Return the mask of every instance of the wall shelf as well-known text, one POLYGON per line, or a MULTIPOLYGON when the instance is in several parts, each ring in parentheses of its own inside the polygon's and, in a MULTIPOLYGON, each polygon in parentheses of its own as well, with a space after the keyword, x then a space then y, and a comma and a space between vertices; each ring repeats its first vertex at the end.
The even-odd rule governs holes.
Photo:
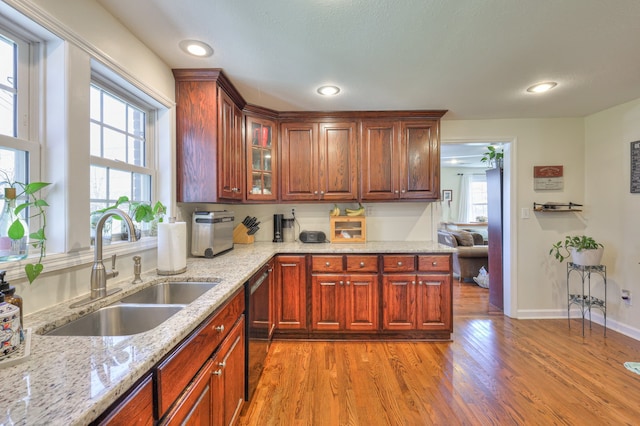
POLYGON ((555 202, 539 203, 534 202, 533 207, 534 211, 543 212, 579 212, 583 210, 579 208, 584 205, 571 202, 567 203, 559 203, 555 202))

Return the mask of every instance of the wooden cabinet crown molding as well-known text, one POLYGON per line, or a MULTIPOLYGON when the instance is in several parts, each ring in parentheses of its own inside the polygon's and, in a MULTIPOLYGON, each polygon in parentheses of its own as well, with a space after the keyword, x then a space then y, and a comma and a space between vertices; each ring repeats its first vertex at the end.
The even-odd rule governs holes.
POLYGON ((226 92, 227 94, 240 109, 243 109, 247 103, 242 96, 224 73, 222 69, 218 68, 213 68, 209 69, 172 69, 172 71, 176 80, 189 81, 209 81, 214 82, 226 92))
POLYGON ((317 120, 328 121, 334 120, 338 121, 350 119, 361 120, 377 120, 381 119, 388 120, 414 120, 430 119, 440 120, 449 110, 392 110, 390 111, 290 111, 278 112, 278 119, 282 121, 295 121, 297 122, 306 120, 317 121, 317 120))

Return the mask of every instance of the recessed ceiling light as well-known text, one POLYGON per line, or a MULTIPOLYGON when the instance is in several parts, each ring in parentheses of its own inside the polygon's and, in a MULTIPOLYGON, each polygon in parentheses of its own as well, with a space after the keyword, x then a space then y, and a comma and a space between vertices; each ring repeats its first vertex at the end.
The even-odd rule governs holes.
POLYGON ((340 88, 336 86, 330 85, 326 85, 318 88, 317 91, 320 94, 326 96, 331 96, 336 95, 340 92, 340 88))
POLYGON ((212 47, 205 43, 197 40, 184 40, 179 43, 180 48, 187 53, 194 56, 201 57, 208 57, 212 55, 213 51, 212 47))
POLYGON ((528 92, 533 93, 542 93, 547 91, 557 86, 557 82, 542 82, 544 83, 540 83, 530 86, 527 90, 528 92))

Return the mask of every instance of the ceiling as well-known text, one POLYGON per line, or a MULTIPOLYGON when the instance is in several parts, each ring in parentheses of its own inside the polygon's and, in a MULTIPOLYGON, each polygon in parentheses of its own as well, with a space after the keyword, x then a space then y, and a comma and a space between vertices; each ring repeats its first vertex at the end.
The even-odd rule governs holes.
POLYGON ((640 97, 640 0, 484 0, 187 0, 97 0, 172 68, 222 68, 247 102, 281 111, 294 110, 361 110, 448 109, 445 119, 582 117, 640 97), (199 39, 212 46, 215 54, 208 58, 189 57, 177 46, 182 39, 199 39), (558 82, 558 86, 545 94, 528 94, 525 89, 533 83, 550 80, 558 82), (340 94, 325 99, 317 95, 316 88, 327 83, 337 84, 342 90, 340 94))

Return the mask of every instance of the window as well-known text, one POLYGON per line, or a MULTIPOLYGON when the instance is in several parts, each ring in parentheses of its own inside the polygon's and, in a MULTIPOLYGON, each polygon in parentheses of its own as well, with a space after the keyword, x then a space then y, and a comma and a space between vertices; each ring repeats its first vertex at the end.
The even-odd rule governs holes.
POLYGON ((487 192, 486 175, 482 174, 463 174, 461 182, 458 222, 465 223, 478 222, 481 217, 487 218, 487 192))
MULTIPOLYGON (((31 43, 9 31, 0 27, 0 188, 8 187, 7 182, 13 182, 18 181, 24 183, 37 180, 39 152, 39 142, 29 140, 30 121, 37 121, 29 113, 31 107, 30 96, 34 96, 37 91, 37 87, 32 87, 30 75, 36 71, 30 60, 31 43)), ((0 189, 0 210, 4 208, 3 191, 0 189)), ((28 214, 22 215, 28 222, 28 214)))
MULTIPOLYGON (((90 151, 91 157, 90 180, 90 207, 92 212, 115 204, 119 197, 126 196, 132 201, 151 203, 152 179, 154 173, 153 161, 149 161, 152 152, 148 138, 149 130, 148 120, 153 114, 152 110, 143 103, 128 99, 111 89, 94 82, 90 88, 90 151)), ((121 221, 114 221, 113 234, 121 234, 123 230, 121 221)))

